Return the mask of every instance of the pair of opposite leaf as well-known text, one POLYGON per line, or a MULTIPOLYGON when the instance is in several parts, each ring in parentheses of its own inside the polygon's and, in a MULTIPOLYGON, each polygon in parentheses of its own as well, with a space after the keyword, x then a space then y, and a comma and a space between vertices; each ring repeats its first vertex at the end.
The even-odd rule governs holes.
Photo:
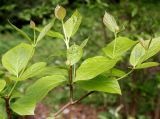
POLYGON ((66 9, 61 6, 58 5, 55 9, 55 14, 56 18, 60 20, 62 23, 64 35, 64 42, 66 43, 67 51, 67 60, 66 64, 69 65, 73 65, 78 62, 81 58, 83 53, 83 49, 86 44, 87 44, 88 40, 89 39, 84 40, 81 45, 77 45, 75 44, 70 46, 70 39, 77 31, 81 23, 82 19, 82 17, 78 11, 76 10, 69 19, 64 22, 64 19, 66 15, 66 9))
MULTIPOLYGON (((43 62, 39 62, 34 64, 27 68, 27 65, 29 61, 32 57, 33 56, 35 47, 40 40, 44 38, 44 37, 49 31, 53 25, 54 21, 53 19, 51 22, 52 23, 47 24, 41 31, 39 35, 36 39, 32 40, 31 39, 27 34, 12 24, 10 23, 13 28, 14 28, 22 35, 33 44, 31 45, 24 43, 22 43, 11 49, 6 53, 3 55, 2 60, 3 67, 7 69, 10 73, 11 74, 10 77, 11 80, 15 80, 16 82, 30 78, 40 74, 44 71, 46 65, 47 64, 43 62)), ((13 111, 21 115, 29 115, 34 114, 34 110, 36 105, 50 90, 59 85, 65 81, 65 77, 60 75, 52 75, 50 76, 41 78, 28 88, 25 95, 20 98, 13 103, 10 103, 10 106, 13 111), (40 87, 43 87, 41 91, 39 92, 40 87), (48 83, 44 86, 44 82, 48 83), (36 100, 35 98, 36 95, 36 100)), ((6 84, 5 80, 1 80, 3 81, 0 81, 0 87, 1 91, 5 88, 6 84)), ((31 22, 31 26, 35 31, 35 26, 34 22, 31 22)), ((12 94, 7 95, 12 99, 13 95, 12 94)), ((1 115, 1 110, 0 113, 1 115)), ((6 117, 1 117, 4 118, 6 117)))
MULTIPOLYGON (((76 71, 76 76, 74 82, 76 82, 77 86, 89 91, 95 90, 93 91, 99 91, 111 93, 116 93, 121 94, 120 88, 117 80, 111 80, 106 77, 107 76, 99 75, 105 71, 109 70, 114 67, 117 61, 118 60, 113 59, 109 59, 106 57, 101 56, 97 56, 85 60, 76 71), (95 83, 96 85, 96 86, 94 85, 95 83), (107 86, 108 88, 105 87, 107 86)), ((55 12, 56 17, 61 21, 62 21, 62 23, 64 34, 65 42, 68 41, 66 44, 69 46, 70 37, 72 36, 72 31, 73 33, 73 34, 77 31, 80 24, 81 18, 77 11, 63 24, 63 20, 65 16, 66 12, 64 8, 60 6, 57 6, 55 12), (75 24, 74 22, 75 20, 75 24)), ((82 56, 83 50, 82 48, 86 45, 87 41, 86 39, 80 46, 76 45, 75 44, 70 47, 67 47, 67 64, 72 65, 73 65, 79 61, 82 56)))
MULTIPOLYGON (((130 63, 133 67, 133 69, 137 69, 146 68, 159 65, 160 64, 155 62, 151 62, 143 63, 143 62, 160 51, 160 38, 154 38, 150 44, 149 48, 144 52, 144 48, 141 44, 136 41, 133 41, 125 37, 116 37, 115 40, 108 44, 103 50, 106 56, 107 57, 101 56, 99 56, 87 59, 81 65, 77 70, 75 82, 76 82, 83 88, 87 90, 94 90, 107 92, 114 93, 121 93, 120 88, 117 81, 115 79, 111 79, 101 74, 105 72, 112 69, 120 58, 121 57, 131 48, 135 45, 136 45, 133 49, 130 56, 130 63), (109 79, 109 81, 115 81, 110 83, 106 81, 109 79), (109 91, 105 86, 110 87, 109 91), (104 85, 107 84, 106 86, 104 85)), ((112 32, 117 33, 119 29, 117 28, 119 28, 116 22, 112 16, 107 13, 106 12, 103 19, 104 23, 112 32)), ((146 41, 144 42, 148 42, 150 41, 146 41)))
MULTIPOLYGON (((149 40, 144 40, 146 41, 140 40, 140 41, 133 49, 130 56, 130 63, 133 67, 135 69, 147 68, 150 67, 157 66, 160 64, 156 62, 150 62, 142 63, 151 57, 156 54, 160 51, 160 37, 159 37, 149 40)), ((116 22, 116 21, 113 16, 106 12, 103 18, 103 21, 107 28, 111 31, 115 33, 119 32, 119 27, 116 22)), ((116 39, 112 42, 118 42, 115 44, 115 48, 117 48, 116 56, 121 55, 123 54, 119 52, 123 49, 124 50, 123 48, 128 46, 126 45, 128 45, 132 46, 132 42, 134 46, 134 44, 137 42, 133 43, 135 41, 130 41, 125 38, 120 41, 121 36, 117 38, 114 38, 116 39), (116 40, 117 39, 119 40, 116 40)), ((113 56, 113 50, 112 45, 107 45, 109 46, 103 49, 103 50, 108 57, 112 58, 116 58, 117 57, 113 56)))
MULTIPOLYGON (((22 43, 11 49, 3 55, 2 59, 2 63, 3 67, 7 69, 10 73, 10 79, 15 81, 18 82, 38 75, 42 75, 40 74, 45 71, 46 65, 46 63, 44 62, 39 62, 34 64, 29 67, 27 67, 27 65, 33 54, 33 46, 28 44, 22 43)), ((23 96, 19 97, 18 98, 15 102, 10 101, 10 107, 12 110, 20 115, 33 115, 34 113, 35 107, 38 102, 47 95, 48 92, 59 85, 60 85, 66 81, 66 77, 64 75, 56 74, 51 74, 50 76, 46 76, 39 79, 29 87, 23 96)), ((5 81, 6 80, 0 80, 0 90, 2 90, 4 89, 6 84, 5 81)), ((14 93, 12 96, 12 94, 8 96, 10 96, 10 100, 12 100, 14 96, 14 93)), ((1 108, 4 105, 0 105, 1 108)), ((0 113, 1 115, 1 110, 0 113)), ((1 97, 0 99, 1 101, 1 97)))

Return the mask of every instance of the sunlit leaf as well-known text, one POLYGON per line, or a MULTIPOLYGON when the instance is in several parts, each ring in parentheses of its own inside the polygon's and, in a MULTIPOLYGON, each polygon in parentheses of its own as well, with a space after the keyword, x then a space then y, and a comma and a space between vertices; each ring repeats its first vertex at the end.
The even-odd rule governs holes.
POLYGON ((68 75, 68 71, 66 69, 59 67, 53 66, 49 66, 51 67, 46 67, 44 72, 43 72, 39 75, 40 77, 44 76, 57 75, 62 75, 67 77, 68 75))
POLYGON ((25 95, 18 99, 15 103, 11 104, 11 106, 12 110, 20 115, 34 115, 34 112, 36 104, 40 101, 47 95, 49 91, 60 85, 65 82, 65 77, 60 75, 54 75, 50 76, 47 76, 42 78, 38 80, 32 85, 28 88, 25 94, 25 95))
POLYGON ((83 52, 82 48, 80 46, 76 45, 72 45, 67 51, 67 63, 70 65, 72 65, 78 62, 82 56, 83 52))
POLYGON ((36 63, 27 68, 25 72, 19 77, 19 80, 23 80, 36 76, 42 74, 40 73, 44 73, 42 72, 46 70, 45 69, 46 63, 44 62, 40 62, 36 63))
POLYGON ((130 56, 130 64, 134 66, 134 67, 138 64, 142 62, 141 58, 145 55, 145 51, 146 52, 143 46, 142 46, 140 43, 136 45, 133 49, 130 56))
POLYGON ((160 37, 152 39, 151 44, 150 41, 151 40, 148 40, 144 41, 144 43, 149 45, 148 49, 146 49, 140 44, 142 43, 138 43, 133 49, 130 56, 130 64, 134 67, 140 64, 148 59, 153 56, 160 51, 160 37), (150 43, 150 45, 148 44, 150 43))
POLYGON ((89 91, 97 91, 110 93, 114 93, 121 94, 121 90, 117 80, 116 80, 113 78, 108 77, 101 75, 98 76, 90 80, 82 81, 77 82, 77 85, 82 88, 89 91))
POLYGON ((7 118, 6 107, 5 109, 6 105, 4 99, 0 98, 0 119, 9 119, 7 118))
POLYGON ((4 89, 6 84, 5 80, 0 80, 0 92, 4 89))
MULTIPOLYGON (((160 37, 156 37, 158 38, 153 38, 151 42, 147 51, 142 59, 144 60, 142 61, 144 61, 148 59, 156 54, 160 51, 160 37)), ((146 40, 146 42, 145 40, 146 44, 149 44, 150 40, 146 40)))
POLYGON ((47 33, 52 27, 54 23, 55 19, 53 20, 43 28, 38 36, 37 40, 36 41, 38 42, 44 38, 44 37, 47 33))
POLYGON ((32 56, 34 51, 34 49, 31 45, 23 43, 20 44, 15 47, 11 49, 3 55, 2 59, 2 63, 3 65, 8 71, 16 76, 18 76, 19 72, 25 67, 32 56))
POLYGON ((108 56, 110 58, 114 59, 115 58, 123 56, 127 51, 137 43, 137 41, 134 41, 129 39, 125 37, 117 37, 116 40, 115 40, 110 43, 104 48, 103 49, 103 50, 107 57, 108 56), (114 42, 115 44, 115 50, 114 47, 114 42))
POLYGON ((87 80, 91 79, 104 72, 114 67, 117 62, 117 60, 108 59, 108 58, 101 56, 97 56, 95 57, 89 58, 85 60, 77 70, 76 73, 76 77, 75 81, 87 80))
POLYGON ((104 75, 109 76, 121 77, 125 75, 126 73, 122 70, 115 68, 112 69, 108 71, 103 73, 104 75))
POLYGON ((135 67, 135 69, 140 69, 152 67, 157 66, 160 64, 156 62, 146 62, 141 64, 140 64, 135 67))
POLYGON ((66 37, 70 38, 72 36, 76 33, 81 23, 82 17, 78 11, 76 10, 73 14, 64 24, 64 31, 66 35, 66 37))
MULTIPOLYGON (((55 38, 63 39, 63 35, 58 32, 53 31, 49 30, 46 34, 46 36, 52 37, 55 38)), ((38 27, 34 28, 39 32, 43 31, 42 30, 42 28, 36 28, 38 27)))

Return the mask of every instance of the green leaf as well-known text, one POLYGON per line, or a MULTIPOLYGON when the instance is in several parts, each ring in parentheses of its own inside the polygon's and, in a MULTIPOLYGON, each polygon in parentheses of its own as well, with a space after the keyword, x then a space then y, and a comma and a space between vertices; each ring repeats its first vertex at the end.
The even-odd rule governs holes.
POLYGON ((44 38, 44 37, 52 27, 54 23, 55 19, 53 20, 42 29, 36 41, 37 43, 44 38))
POLYGON ((7 116, 5 105, 5 103, 4 99, 0 98, 0 119, 8 119, 7 116))
POLYGON ((52 66, 48 67, 46 67, 45 70, 41 75, 43 76, 56 75, 62 75, 67 77, 68 75, 68 71, 66 69, 58 67, 52 66))
POLYGON ((88 38, 86 39, 81 43, 80 47, 84 48, 86 45, 88 41, 88 38))
POLYGON ((25 68, 25 67, 32 56, 33 52, 34 52, 34 48, 30 45, 28 44, 22 43, 13 48, 8 51, 8 52, 3 55, 2 59, 2 63, 5 68, 11 73, 18 77, 19 72, 24 68, 25 68))
POLYGON ((108 59, 108 58, 101 56, 97 56, 95 57, 89 58, 83 62, 79 68, 78 68, 76 73, 76 77, 75 81, 86 80, 87 80, 91 79, 104 72, 114 67, 117 62, 117 60, 108 59))
POLYGON ((137 43, 137 41, 133 41, 125 37, 117 37, 115 40, 110 43, 104 48, 103 49, 103 50, 106 55, 107 56, 112 59, 123 56, 129 49, 137 43), (115 51, 114 48, 114 43, 115 45, 115 51), (116 41, 116 45, 115 43, 116 41))
POLYGON ((69 38, 74 35, 77 31, 81 23, 82 17, 78 11, 76 10, 73 14, 64 24, 64 32, 67 38, 69 38))
POLYGON ((112 93, 121 94, 121 90, 117 80, 113 79, 115 78, 111 78, 101 75, 98 76, 90 80, 84 81, 79 81, 77 84, 82 88, 89 91, 99 91, 103 92, 112 93))
POLYGON ((135 69, 140 69, 152 67, 157 66, 160 64, 157 62, 145 62, 147 63, 143 63, 136 66, 135 69))
POLYGON ((0 92, 4 89, 6 84, 5 80, 0 80, 0 92))
POLYGON ((146 51, 145 50, 143 46, 139 43, 133 48, 133 49, 130 56, 130 64, 135 67, 135 66, 143 61, 140 59, 144 56, 146 51))
MULTIPOLYGON (((142 59, 144 61, 148 59, 156 54, 160 51, 160 37, 159 37, 152 39, 152 40, 150 44, 148 49, 142 59)), ((145 40, 146 44, 149 44, 150 40, 146 40, 146 42, 145 40)))
POLYGON ((104 75, 109 76, 121 77, 125 75, 126 73, 122 70, 115 68, 112 69, 108 71, 103 73, 104 75))
POLYGON ((34 111, 35 109, 36 103, 40 102, 48 93, 51 90, 60 85, 66 81, 64 76, 58 75, 54 75, 50 76, 47 76, 42 78, 37 81, 27 89, 26 94, 22 97, 18 99, 15 103, 11 104, 11 108, 12 110, 20 115, 34 115, 34 111))
POLYGON ((11 26, 16 30, 24 37, 29 41, 32 42, 31 38, 23 31, 14 25, 9 21, 8 21, 11 26))
POLYGON ((24 95, 20 92, 16 90, 15 89, 12 93, 11 97, 10 98, 10 103, 12 103, 12 99, 14 102, 16 98, 17 99, 23 96, 24 95))
POLYGON ((138 43, 133 49, 131 53, 130 60, 131 65, 135 67, 148 59, 156 54, 160 51, 160 37, 152 39, 151 43, 150 44, 150 40, 148 40, 144 41, 145 46, 146 45, 149 45, 148 49, 144 50, 146 49, 140 44, 142 43, 138 43))
POLYGON ((39 75, 45 71, 46 63, 44 62, 39 62, 37 63, 36 63, 32 65, 28 68, 26 70, 19 78, 19 80, 24 80, 35 76, 39 75))
POLYGON ((83 49, 79 46, 74 44, 74 45, 71 46, 67 51, 67 63, 70 65, 72 65, 78 62, 82 56, 83 52, 83 49))
MULTIPOLYGON (((48 36, 55 38, 64 39, 63 35, 58 32, 53 31, 49 30, 46 34, 48 36)), ((35 27, 35 30, 39 32, 43 31, 41 30, 43 29, 35 27)))
POLYGON ((103 18, 103 22, 108 29, 113 32, 118 32, 119 31, 119 27, 116 22, 116 21, 113 16, 106 12, 105 13, 105 14, 103 18))

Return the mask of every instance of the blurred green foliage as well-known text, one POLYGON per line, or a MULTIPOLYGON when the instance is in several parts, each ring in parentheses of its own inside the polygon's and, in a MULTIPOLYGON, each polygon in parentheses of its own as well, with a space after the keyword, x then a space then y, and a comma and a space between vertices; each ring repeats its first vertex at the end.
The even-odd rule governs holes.
MULTIPOLYGON (((54 13, 54 9, 57 4, 61 4, 68 9, 67 11, 70 15, 74 9, 78 9, 83 16, 82 25, 81 23, 80 29, 77 34, 79 34, 73 37, 73 42, 76 41, 80 44, 85 38, 89 37, 89 41, 85 49, 87 49, 84 53, 85 58, 98 54, 97 49, 106 45, 113 37, 110 31, 105 28, 102 22, 102 17, 105 11, 112 13, 116 19, 119 23, 121 28, 124 28, 123 34, 134 40, 141 39, 147 40, 152 38, 149 36, 160 36, 160 11, 159 13, 160 4, 159 0, 115 0, 77 0, 73 1, 67 0, 7 0, 0 0, 0 20, 1 18, 0 27, 0 58, 2 54, 10 48, 14 46, 24 39, 15 31, 12 28, 7 21, 8 19, 14 24, 25 31, 32 37, 33 35, 30 30, 28 26, 31 19, 39 26, 47 24, 47 21, 52 18, 54 13)), ((96 95, 91 96, 82 102, 85 104, 94 104, 94 106, 105 106, 106 111, 99 114, 99 119, 117 119, 126 118, 130 119, 135 116, 138 119, 151 119, 157 115, 157 107, 160 106, 159 101, 160 95, 159 90, 160 92, 160 67, 156 67, 154 68, 147 69, 140 71, 136 71, 129 77, 120 81, 123 92, 123 96, 112 95, 108 95, 103 93, 96 95), (120 105, 123 105, 119 111, 116 111, 120 105)), ((47 37, 40 43, 39 47, 36 52, 38 52, 33 61, 46 61, 51 65, 55 64, 60 65, 65 63, 66 59, 58 60, 65 55, 64 51, 64 45, 59 39, 55 39, 47 37), (56 49, 60 47, 62 49, 56 49)), ((57 109, 57 107, 65 102, 67 98, 67 89, 60 89, 55 90, 59 91, 58 95, 54 93, 56 91, 50 92, 49 96, 43 101, 48 104, 52 101, 56 104, 51 108, 57 109), (66 90, 63 94, 61 90, 66 90)), ((118 66, 121 69, 125 69, 129 64, 125 58, 124 63, 118 66)), ((78 95, 84 92, 79 89, 77 94, 75 94, 78 98, 78 95)), ((57 29, 61 30, 57 24, 53 29, 57 29)), ((160 61, 159 56, 155 57, 156 61, 160 61)), ((159 116, 160 119, 160 113, 159 116)))

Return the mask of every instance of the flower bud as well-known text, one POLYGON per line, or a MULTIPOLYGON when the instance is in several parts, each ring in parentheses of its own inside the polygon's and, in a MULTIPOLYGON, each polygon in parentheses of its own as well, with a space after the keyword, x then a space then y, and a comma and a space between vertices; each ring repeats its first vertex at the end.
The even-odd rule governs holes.
POLYGON ((34 21, 31 20, 30 22, 30 26, 31 28, 35 28, 35 26, 36 26, 34 21))
POLYGON ((66 15, 66 9, 59 5, 57 5, 55 9, 55 15, 57 19, 62 20, 63 20, 66 15))
POLYGON ((113 16, 106 12, 105 13, 105 14, 103 18, 103 22, 107 28, 111 31, 115 33, 115 32, 118 33, 120 29, 119 28, 119 27, 116 22, 116 21, 113 16))

